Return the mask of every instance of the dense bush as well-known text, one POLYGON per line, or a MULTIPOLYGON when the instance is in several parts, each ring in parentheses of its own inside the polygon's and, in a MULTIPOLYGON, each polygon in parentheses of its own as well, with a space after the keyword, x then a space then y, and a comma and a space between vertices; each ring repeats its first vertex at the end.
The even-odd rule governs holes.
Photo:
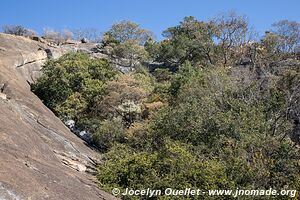
POLYGON ((194 153, 183 143, 168 141, 165 147, 162 151, 152 153, 146 152, 137 152, 123 145, 118 145, 112 148, 110 152, 105 155, 105 163, 99 167, 97 176, 101 186, 105 190, 110 191, 115 187, 122 189, 129 188, 137 189, 144 188, 158 189, 163 190, 169 187, 174 188, 184 188, 188 187, 193 188, 200 186, 204 189, 215 188, 224 188, 234 186, 226 176, 225 167, 222 162, 213 159, 208 160, 194 153))
POLYGON ((107 60, 103 59, 91 59, 88 55, 81 53, 71 53, 63 56, 57 60, 51 60, 47 62, 43 68, 44 75, 41 77, 33 87, 33 91, 42 99, 44 103, 63 119, 73 119, 77 121, 80 120, 89 114, 89 108, 103 96, 106 92, 106 82, 113 79, 117 72, 111 67, 107 60))
MULTIPOLYGON (((62 118, 72 118, 92 132, 94 144, 104 153, 97 174, 100 188, 109 192, 116 187, 122 190, 126 188, 139 189, 147 188, 156 189, 174 188, 228 189, 244 188, 249 189, 300 189, 299 155, 300 99, 300 66, 294 51, 299 42, 297 38, 299 31, 297 23, 285 21, 275 24, 276 30, 265 34, 260 42, 247 43, 248 33, 248 24, 245 18, 232 14, 207 22, 201 22, 192 17, 187 17, 177 26, 169 28, 163 34, 168 38, 158 43, 150 39, 144 40, 143 30, 136 25, 128 22, 114 25, 103 39, 101 48, 111 49, 111 60, 117 55, 131 60, 140 62, 135 71, 126 74, 116 73, 105 59, 90 59, 86 54, 68 54, 57 60, 51 60, 43 67, 44 74, 33 88, 37 95, 57 114, 62 118), (154 60, 161 62, 161 69, 155 69, 151 74, 142 66, 141 57, 135 57, 140 49, 154 60)), ((204 195, 201 199, 212 199, 204 195)), ((218 199, 229 199, 227 195, 218 199)), ((162 200, 169 197, 157 197, 162 200)))
POLYGON ((123 120, 119 118, 115 118, 111 120, 106 120, 102 121, 99 125, 99 127, 93 135, 93 139, 95 143, 102 151, 106 151, 113 147, 116 143, 124 143, 125 138, 124 131, 124 127, 122 121, 123 120))
MULTIPOLYGON (((186 74, 188 66, 183 66, 182 70, 171 80, 177 84, 181 81, 176 96, 171 95, 172 101, 170 105, 161 110, 148 123, 148 128, 135 128, 124 133, 126 140, 121 141, 122 146, 114 146, 105 156, 104 164, 99 166, 98 179, 101 187, 110 192, 113 187, 124 188, 147 188, 164 189, 168 187, 179 188, 187 187, 208 189, 217 188, 232 188, 241 187, 249 189, 264 188, 298 188, 300 184, 299 180, 298 161, 294 159, 299 151, 294 147, 294 143, 287 137, 280 139, 287 132, 292 130, 292 125, 290 121, 282 118, 281 125, 276 127, 275 136, 272 128, 273 116, 266 116, 266 110, 270 111, 270 107, 275 106, 278 110, 282 104, 277 100, 277 105, 272 101, 264 101, 262 94, 253 100, 245 99, 243 92, 228 75, 228 71, 221 68, 217 69, 198 70, 190 68, 186 74)), ((271 92, 271 96, 267 99, 277 98, 277 93, 271 92)), ((253 87, 250 91, 254 93, 257 88, 253 87)))

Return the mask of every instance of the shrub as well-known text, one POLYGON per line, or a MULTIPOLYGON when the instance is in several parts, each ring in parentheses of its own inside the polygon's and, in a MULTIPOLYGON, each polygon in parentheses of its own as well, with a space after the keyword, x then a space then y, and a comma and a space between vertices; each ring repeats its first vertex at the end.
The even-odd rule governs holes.
POLYGON ((33 87, 33 91, 43 100, 45 104, 58 114, 61 118, 70 117, 80 118, 89 113, 89 109, 101 96, 105 94, 106 88, 105 83, 113 78, 117 72, 111 67, 107 60, 103 59, 96 59, 90 58, 87 54, 79 53, 69 53, 56 60, 49 60, 43 68, 43 75, 33 87))
POLYGON ((116 187, 121 189, 121 191, 127 188, 138 189, 145 188, 158 189, 163 190, 167 188, 187 188, 185 187, 208 189, 218 188, 218 189, 232 186, 225 173, 225 169, 224 164, 214 159, 208 160, 197 156, 190 151, 188 146, 184 144, 171 141, 168 140, 165 151, 151 153, 145 152, 137 152, 123 145, 117 145, 111 149, 111 151, 106 154, 103 164, 99 166, 97 177, 98 178, 100 187, 109 192, 116 187))
POLYGON ((79 41, 84 38, 85 38, 90 42, 100 42, 101 40, 101 34, 97 29, 93 28, 83 28, 79 29, 74 29, 71 31, 74 38, 74 39, 79 41))
POLYGON ((105 120, 99 124, 99 126, 95 133, 93 135, 93 141, 102 151, 106 151, 115 145, 115 143, 120 143, 124 142, 125 138, 124 137, 124 129, 121 118, 115 118, 111 120, 105 120))
POLYGON ((49 29, 45 29, 44 32, 43 36, 44 38, 53 42, 57 44, 59 44, 67 41, 68 40, 72 39, 73 38, 73 34, 70 30, 66 29, 62 31, 56 31, 49 29))
POLYGON ((80 113, 84 112, 87 108, 88 103, 86 100, 80 93, 76 92, 71 95, 61 104, 59 104, 54 108, 56 112, 57 112, 59 116, 63 116, 63 118, 70 119, 77 119, 79 113, 80 113))
MULTIPOLYGON (((269 92, 265 92, 259 96, 252 96, 259 91, 254 82, 252 87, 246 89, 242 86, 238 86, 236 82, 228 76, 228 70, 223 68, 197 69, 187 64, 180 68, 176 75, 171 80, 171 88, 176 82, 176 95, 172 97, 171 104, 161 109, 147 121, 141 122, 135 122, 125 131, 125 141, 115 143, 104 156, 103 164, 99 165, 98 178, 100 187, 108 191, 115 187, 122 189, 129 188, 138 189, 142 188, 163 189, 167 187, 176 188, 200 188, 204 189, 241 188, 254 189, 285 188, 299 188, 299 173, 296 169, 298 165, 297 154, 299 150, 294 147, 292 140, 284 135, 292 130, 291 123, 286 118, 280 119, 280 123, 276 127, 275 134, 271 127, 274 120, 273 109, 283 109, 284 102, 279 91, 271 91, 271 88, 266 88, 269 92), (266 116, 266 109, 270 114, 266 116)), ((202 199, 210 199, 205 195, 202 199)))
POLYGON ((130 124, 137 120, 141 120, 143 116, 142 117, 144 108, 142 104, 147 98, 153 89, 151 83, 151 79, 148 75, 137 73, 131 73, 129 74, 121 75, 116 78, 116 80, 108 81, 107 84, 107 92, 102 101, 99 101, 94 105, 93 110, 94 113, 99 113, 100 116, 107 119, 111 119, 115 117, 121 117, 126 125, 130 127, 130 124))
POLYGON ((30 29, 28 29, 22 26, 18 25, 7 25, 3 26, 3 32, 7 34, 10 34, 20 36, 26 36, 28 37, 37 35, 36 32, 30 29))

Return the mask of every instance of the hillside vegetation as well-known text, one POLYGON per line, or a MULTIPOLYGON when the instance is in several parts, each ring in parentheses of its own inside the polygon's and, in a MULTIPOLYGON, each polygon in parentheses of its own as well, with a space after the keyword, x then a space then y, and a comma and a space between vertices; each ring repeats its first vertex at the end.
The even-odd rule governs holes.
POLYGON ((236 15, 232 13, 207 22, 199 21, 192 17, 186 17, 176 26, 168 28, 163 34, 166 38, 159 42, 154 40, 150 31, 143 29, 134 23, 125 21, 115 24, 103 37, 97 50, 109 56, 105 58, 94 58, 84 53, 70 53, 56 60, 49 60, 42 69, 44 74, 33 87, 33 91, 63 120, 73 119, 80 129, 88 131, 92 137, 91 143, 103 153, 102 163, 98 167, 97 176, 99 187, 109 192, 116 187, 122 189, 128 188, 137 189, 145 188, 158 189, 172 188, 231 189, 241 188, 252 189, 286 188, 293 189, 300 189, 300 150, 300 63, 299 59, 300 23, 283 20, 274 24, 272 29, 258 39, 254 37, 245 17, 236 15), (127 73, 121 73, 112 64, 123 59, 132 70, 127 73))

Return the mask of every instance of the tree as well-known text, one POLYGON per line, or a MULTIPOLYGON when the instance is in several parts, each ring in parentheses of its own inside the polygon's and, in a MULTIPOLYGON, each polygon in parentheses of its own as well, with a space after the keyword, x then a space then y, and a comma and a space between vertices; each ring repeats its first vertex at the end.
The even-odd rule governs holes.
POLYGON ((100 47, 101 51, 107 54, 117 63, 123 66, 131 67, 135 67, 139 65, 143 61, 147 60, 148 56, 147 52, 143 46, 148 39, 152 37, 152 33, 145 29, 140 28, 138 24, 128 21, 123 21, 119 23, 113 24, 109 31, 105 33, 102 41, 100 47))
POLYGON ((73 39, 73 34, 70 30, 66 29, 64 29, 61 34, 63 38, 65 41, 73 39))
POLYGON ((73 34, 70 30, 66 29, 62 30, 64 31, 55 31, 51 29, 45 29, 44 32, 43 36, 44 38, 53 42, 57 44, 59 44, 67 41, 68 40, 72 39, 73 38, 73 34))
MULTIPOLYGON (((214 64, 213 55, 213 28, 213 24, 209 23, 201 22, 197 20, 193 17, 187 17, 177 26, 171 27, 164 31, 163 34, 167 39, 162 41, 159 45, 159 47, 151 45, 159 51, 154 58, 154 60, 164 63, 169 66, 173 66, 177 67, 187 61, 194 63, 207 64, 214 64)), ((156 53, 151 52, 152 56, 156 53)), ((153 47, 152 50, 148 49, 153 52, 153 47)))
POLYGON ((97 29, 93 28, 83 28, 79 29, 74 29, 70 31, 73 33, 74 39, 79 41, 84 38, 85 38, 90 42, 100 42, 101 40, 101 35, 97 29))
MULTIPOLYGON (((143 61, 147 60, 148 56, 147 51, 145 51, 144 47, 141 46, 136 43, 136 41, 130 40, 126 40, 126 41, 115 46, 115 47, 113 50, 113 55, 123 58, 128 60, 127 65, 129 67, 133 67, 137 66, 143 61)), ((122 62, 126 63, 125 61, 122 62)))
MULTIPOLYGON (((152 127, 155 133, 160 138, 169 138, 186 144, 190 144, 197 149, 197 153, 206 157, 215 158, 225 161, 226 171, 228 177, 237 185, 249 188, 256 187, 264 188, 275 187, 282 187, 282 185, 299 185, 299 173, 294 171, 297 166, 297 159, 294 159, 299 150, 292 138, 287 137, 288 133, 298 134, 298 125, 293 127, 290 120, 283 116, 278 118, 277 112, 281 112, 286 113, 285 103, 285 99, 279 89, 268 87, 264 88, 264 92, 260 91, 259 86, 254 79, 251 87, 247 89, 235 82, 225 69, 219 68, 203 69, 199 72, 200 76, 195 73, 184 73, 187 78, 180 82, 181 87, 177 90, 177 95, 170 106, 160 111, 153 122, 152 127), (253 95, 259 91, 259 96, 253 97, 253 95), (256 173, 259 168, 261 173, 256 173)), ((297 102, 298 97, 297 92, 293 90, 295 99, 290 98, 291 102, 297 102)), ((299 109, 293 109, 293 113, 297 113, 299 109)), ((166 139, 160 139, 164 142, 159 144, 163 145, 166 139)), ((193 68, 195 72, 198 68, 193 68)), ((183 73, 180 69, 178 72, 183 73)), ((191 70, 183 70, 187 72, 191 70)))
POLYGON ((231 12, 226 14, 222 14, 213 20, 212 19, 212 23, 216 25, 216 29, 215 36, 217 38, 217 42, 219 45, 223 60, 223 65, 227 65, 229 59, 230 59, 233 48, 240 47, 241 45, 246 43, 249 39, 249 33, 248 22, 245 16, 238 16, 235 12, 231 12))
POLYGON ((58 114, 62 119, 73 117, 77 120, 84 115, 88 114, 89 107, 98 101, 99 97, 105 94, 106 87, 105 83, 113 78, 117 73, 111 66, 106 59, 94 59, 89 57, 89 55, 82 53, 69 53, 56 60, 49 60, 42 69, 44 75, 36 81, 38 82, 33 87, 33 91, 43 100, 45 104, 58 114))
POLYGON ((279 36, 279 42, 278 47, 282 52, 286 52, 290 53, 291 52, 295 52, 296 48, 300 45, 300 25, 299 23, 295 21, 282 20, 278 22, 277 22, 272 25, 274 29, 273 32, 279 36))
POLYGON ((3 32, 7 34, 10 34, 20 36, 35 36, 36 34, 36 32, 30 29, 28 29, 22 26, 18 25, 6 25, 4 26, 3 27, 3 32))
MULTIPOLYGON (((217 189, 240 188, 251 189, 287 188, 291 189, 300 188, 299 153, 300 135, 300 85, 299 62, 295 53, 297 46, 298 25, 286 21, 276 24, 274 30, 266 33, 260 42, 249 42, 251 35, 246 18, 232 13, 208 22, 199 21, 192 17, 187 17, 176 26, 168 28, 164 33, 165 40, 157 42, 150 38, 145 41, 138 25, 127 22, 115 25, 105 34, 101 43, 102 52, 106 52, 110 60, 91 58, 86 54, 80 53, 67 54, 56 60, 51 60, 46 63, 43 69, 44 74, 33 87, 33 91, 61 118, 72 118, 82 128, 92 134, 93 144, 102 151, 101 161, 98 166, 97 176, 99 187, 109 192, 114 188, 130 188, 134 189, 147 188, 163 190, 167 188, 186 188, 217 189), (123 74, 115 72, 109 61, 115 63, 119 60, 131 60, 134 66, 136 59, 140 62, 150 55, 155 61, 163 62, 164 67, 155 69, 151 74, 139 64, 135 71, 123 74), (241 60, 248 55, 252 62, 241 64, 235 61, 241 60)), ((123 199, 135 199, 140 197, 127 196, 123 199)), ((203 195, 200 199, 210 199, 213 197, 203 195)), ((168 195, 153 198, 168 199, 168 195)), ((219 199, 227 199, 232 197, 226 196, 219 199)))
POLYGON ((121 21, 121 22, 113 24, 108 33, 109 34, 118 41, 118 42, 123 43, 127 41, 133 41, 137 43, 139 45, 144 45, 144 44, 148 39, 153 37, 151 32, 145 29, 139 28, 141 27, 137 24, 133 22, 129 21, 121 21))

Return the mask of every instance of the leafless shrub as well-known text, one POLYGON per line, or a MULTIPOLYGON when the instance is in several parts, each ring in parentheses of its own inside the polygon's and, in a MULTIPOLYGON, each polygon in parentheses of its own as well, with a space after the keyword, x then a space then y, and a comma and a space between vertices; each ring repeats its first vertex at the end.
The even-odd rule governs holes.
POLYGON ((84 38, 86 38, 88 41, 93 42, 100 42, 101 38, 101 34, 100 33, 97 29, 93 28, 85 28, 80 29, 76 29, 72 30, 73 35, 74 39, 79 41, 84 38))
POLYGON ((43 36, 44 38, 53 42, 57 44, 60 44, 67 41, 68 40, 69 40, 73 38, 73 34, 70 30, 66 29, 65 29, 62 31, 55 31, 51 29, 45 29, 44 32, 43 36))
POLYGON ((35 31, 31 29, 28 29, 22 26, 18 25, 5 25, 4 27, 3 25, 3 29, 2 27, 4 33, 9 34, 20 36, 30 37, 35 36, 37 35, 35 31))

